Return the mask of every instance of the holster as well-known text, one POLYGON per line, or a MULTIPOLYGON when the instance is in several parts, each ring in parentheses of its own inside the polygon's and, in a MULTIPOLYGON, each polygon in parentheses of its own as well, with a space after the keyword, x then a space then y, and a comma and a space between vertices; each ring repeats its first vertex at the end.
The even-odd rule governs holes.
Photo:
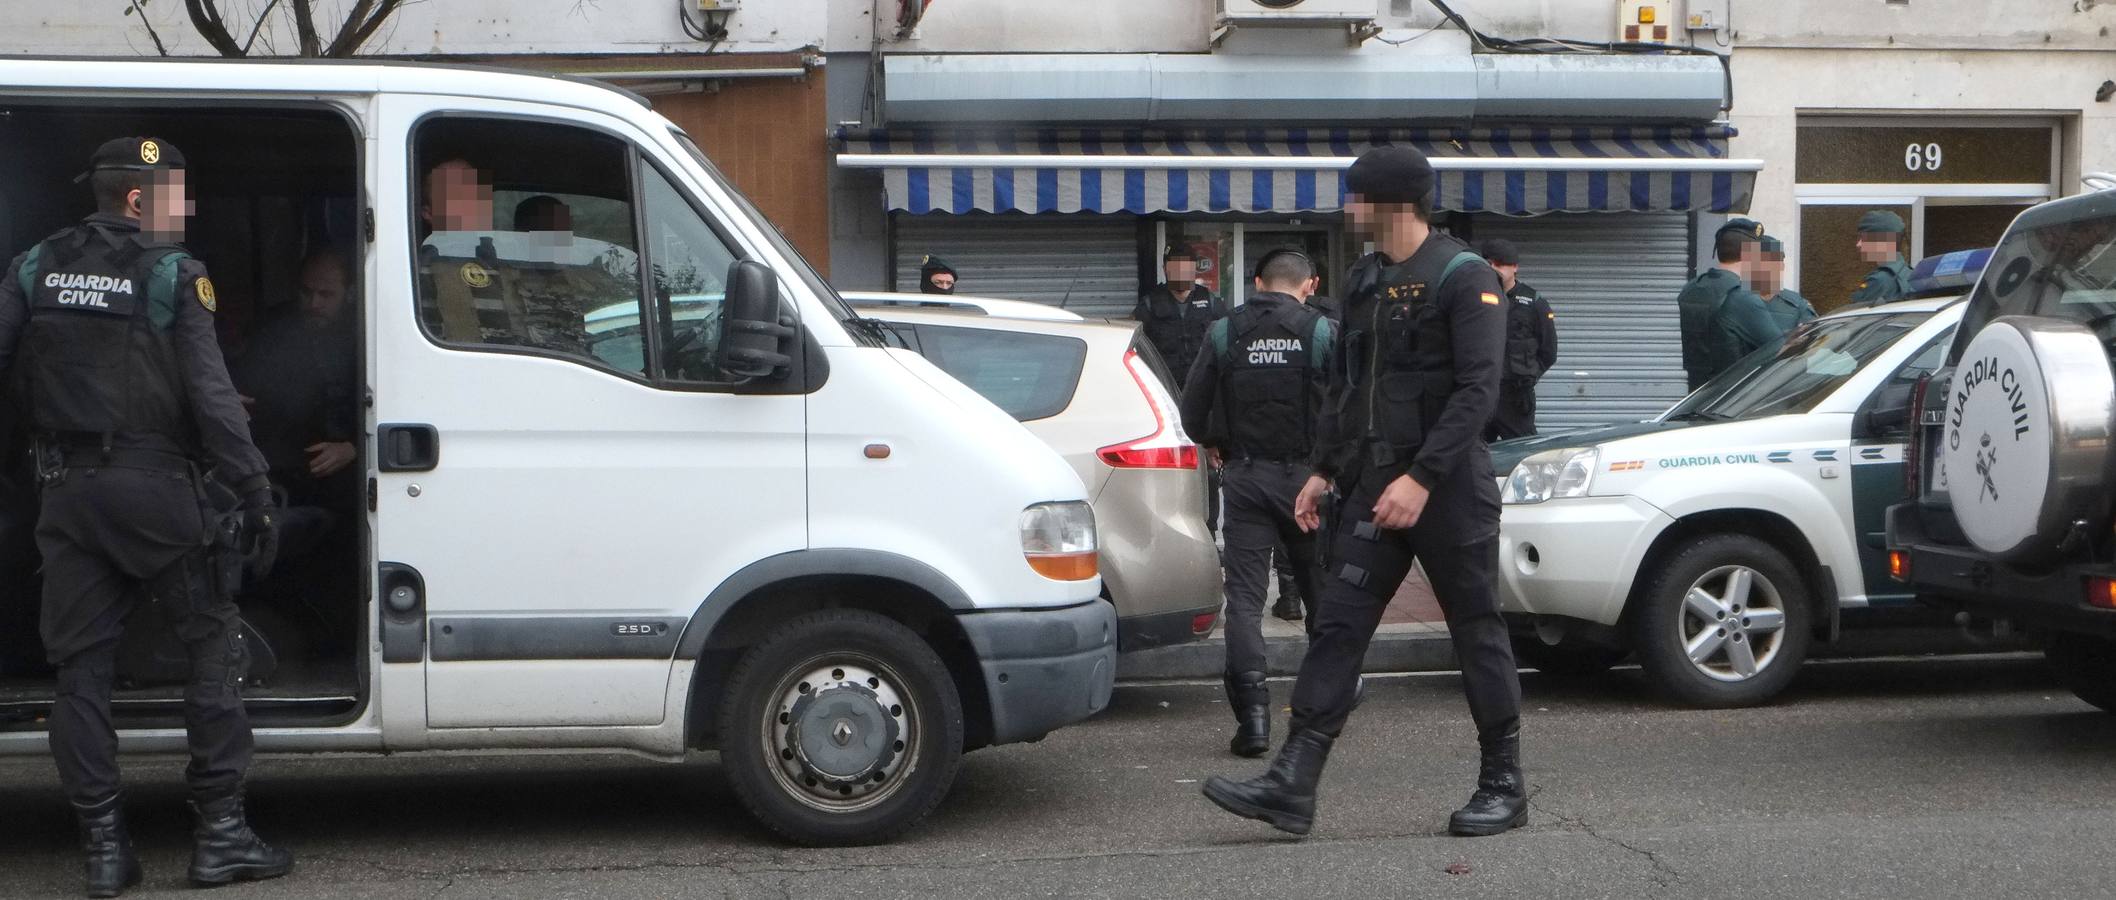
POLYGON ((1315 556, 1318 570, 1326 573, 1331 569, 1337 527, 1336 523, 1338 500, 1334 486, 1330 490, 1326 490, 1317 502, 1319 522, 1316 534, 1315 556))
POLYGON ((243 515, 240 509, 240 500, 231 489, 211 472, 196 479, 203 520, 209 525, 204 544, 210 548, 211 566, 215 588, 222 596, 233 598, 241 591, 244 576, 243 515))
POLYGON ((32 441, 32 452, 36 473, 37 483, 41 486, 55 485, 63 481, 65 469, 63 451, 54 441, 42 439, 32 441))

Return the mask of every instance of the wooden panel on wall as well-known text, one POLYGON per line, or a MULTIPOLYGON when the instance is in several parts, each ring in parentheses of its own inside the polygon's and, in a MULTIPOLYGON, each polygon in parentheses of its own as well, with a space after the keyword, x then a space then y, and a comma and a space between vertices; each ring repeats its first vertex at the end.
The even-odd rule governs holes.
POLYGON ((735 79, 722 82, 718 92, 662 95, 652 98, 654 107, 693 137, 724 175, 750 198, 820 272, 829 276, 829 206, 827 190, 831 151, 826 137, 825 70, 817 67, 804 78, 735 79))

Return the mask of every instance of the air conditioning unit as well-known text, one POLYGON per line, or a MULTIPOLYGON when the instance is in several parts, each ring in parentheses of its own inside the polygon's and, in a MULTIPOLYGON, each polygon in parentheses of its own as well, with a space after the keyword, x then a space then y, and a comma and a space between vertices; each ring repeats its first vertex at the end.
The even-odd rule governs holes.
POLYGON ((1346 23, 1369 22, 1378 18, 1383 0, 1222 0, 1222 20, 1229 22, 1247 24, 1269 24, 1346 23))

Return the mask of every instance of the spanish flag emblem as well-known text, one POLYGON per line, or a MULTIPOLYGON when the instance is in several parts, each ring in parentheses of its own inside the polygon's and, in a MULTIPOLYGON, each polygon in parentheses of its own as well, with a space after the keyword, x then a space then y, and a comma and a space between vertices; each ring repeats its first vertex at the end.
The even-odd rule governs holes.
POLYGON ((1486 292, 1480 294, 1480 301, 1486 305, 1500 305, 1501 299, 1497 294, 1486 292))

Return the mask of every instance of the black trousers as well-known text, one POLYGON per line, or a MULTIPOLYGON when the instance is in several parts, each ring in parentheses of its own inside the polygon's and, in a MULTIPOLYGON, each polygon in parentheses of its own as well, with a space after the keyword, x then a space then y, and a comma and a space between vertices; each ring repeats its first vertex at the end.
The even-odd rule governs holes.
POLYGON ((218 589, 206 540, 207 527, 198 490, 189 475, 119 468, 66 470, 42 491, 37 540, 44 562, 42 631, 49 660, 58 667, 55 703, 50 722, 50 744, 64 790, 78 806, 99 804, 120 790, 117 739, 110 711, 118 648, 128 624, 172 628, 184 642, 192 665, 183 705, 190 751, 186 776, 195 799, 207 800, 236 792, 252 759, 252 735, 240 694, 247 656, 234 600, 218 589))
POLYGON ((1416 526, 1406 530, 1380 530, 1371 524, 1380 485, 1357 485, 1335 505, 1333 530, 1315 615, 1311 617, 1309 644, 1292 697, 1292 728, 1310 728, 1335 738, 1341 732, 1351 709, 1363 660, 1384 611, 1415 562, 1421 563, 1442 608, 1463 675, 1464 690, 1481 742, 1489 742, 1519 728, 1520 687, 1508 631, 1499 613, 1494 582, 1498 541, 1493 527, 1463 528, 1462 507, 1479 485, 1442 485, 1416 526))
POLYGON ((1537 434, 1535 382, 1510 379, 1502 382, 1501 395, 1486 430, 1487 442, 1528 436, 1537 434))
POLYGON ((1314 536, 1301 531, 1293 517, 1293 503, 1309 474, 1307 466, 1265 461, 1229 460, 1222 472, 1226 516, 1224 562, 1226 606, 1226 669, 1228 673, 1266 672, 1266 653, 1262 632, 1262 618, 1275 556, 1283 556, 1303 597, 1314 598, 1314 536))

